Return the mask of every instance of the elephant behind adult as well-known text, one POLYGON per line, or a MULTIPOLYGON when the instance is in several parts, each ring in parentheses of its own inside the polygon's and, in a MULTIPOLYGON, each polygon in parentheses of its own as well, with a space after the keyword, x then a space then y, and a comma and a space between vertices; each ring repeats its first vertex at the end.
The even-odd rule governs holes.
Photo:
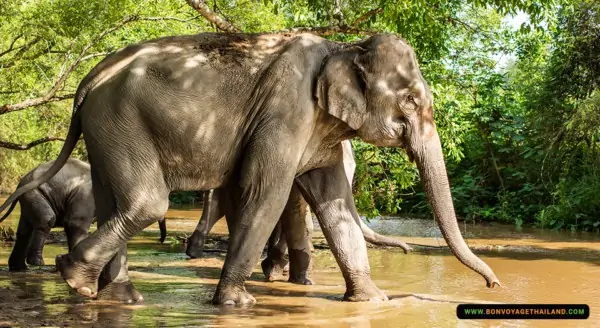
POLYGON ((383 300, 388 299, 372 282, 365 242, 353 214, 354 199, 343 168, 341 141, 355 137, 377 146, 402 147, 416 163, 436 220, 449 247, 461 262, 484 277, 489 288, 499 283, 492 270, 468 248, 462 237, 456 220, 440 141, 433 118, 433 96, 420 71, 413 49, 403 40, 391 34, 378 34, 350 44, 331 41, 309 34, 247 34, 201 33, 196 35, 165 37, 128 46, 106 57, 81 82, 75 96, 73 114, 67 138, 56 162, 42 177, 20 188, 0 208, 0 212, 17 197, 52 177, 64 164, 82 133, 91 165, 99 228, 78 244, 68 254, 57 257, 57 268, 70 287, 87 297, 141 299, 127 275, 126 242, 143 229, 163 217, 168 208, 168 194, 174 190, 206 190, 224 187, 234 191, 230 195, 237 205, 225 213, 237 223, 229 241, 227 256, 213 299, 214 304, 245 304, 256 302, 244 286, 285 206, 293 186, 297 186, 315 213, 346 282, 344 299, 352 301, 383 300))
MULTIPOLYGON (((0 219, 0 223, 8 217, 18 202, 21 210, 14 246, 8 261, 9 271, 22 271, 27 269, 27 264, 39 266, 44 265, 43 254, 44 243, 52 227, 64 227, 69 251, 87 235, 90 227, 95 220, 95 212, 90 165, 83 161, 70 157, 60 171, 49 180, 36 188, 25 193, 11 203, 11 207, 0 219)), ((43 163, 31 170, 19 180, 18 188, 38 178, 51 167, 54 160, 43 163)), ((166 227, 163 218, 159 223, 162 243, 166 236, 166 227)))
MULTIPOLYGON (((304 284, 313 284, 308 274, 311 259, 312 233, 312 218, 309 205, 305 201, 297 187, 293 187, 283 213, 269 239, 267 250, 267 256, 261 263, 262 270, 267 279, 271 281, 280 279, 285 267, 288 263, 284 254, 289 253, 290 263, 288 282, 304 284)), ((223 201, 230 192, 223 188, 217 190, 204 192, 204 200, 203 213, 194 232, 188 240, 188 244, 186 248, 186 254, 192 258, 201 257, 206 237, 216 222, 223 218, 227 204, 223 201)), ((402 241, 377 234, 366 225, 359 217, 358 213, 354 213, 357 222, 360 226, 366 241, 375 245, 399 247, 406 253, 411 250, 410 246, 402 241)), ((342 145, 344 169, 349 185, 352 185, 356 164, 352 147, 350 140, 343 140, 342 145)), ((228 221, 228 226, 236 223, 228 221)))

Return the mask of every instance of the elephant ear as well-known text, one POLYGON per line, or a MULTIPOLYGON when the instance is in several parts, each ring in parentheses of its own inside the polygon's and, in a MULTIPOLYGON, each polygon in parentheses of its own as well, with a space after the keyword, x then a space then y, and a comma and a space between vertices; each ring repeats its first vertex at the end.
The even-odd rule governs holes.
POLYGON ((363 79, 363 67, 359 64, 364 49, 358 47, 354 47, 332 56, 326 60, 322 69, 317 79, 316 91, 317 105, 331 115, 345 122, 348 126, 354 130, 358 130, 362 125, 366 117, 367 111, 365 92, 365 82, 363 79))

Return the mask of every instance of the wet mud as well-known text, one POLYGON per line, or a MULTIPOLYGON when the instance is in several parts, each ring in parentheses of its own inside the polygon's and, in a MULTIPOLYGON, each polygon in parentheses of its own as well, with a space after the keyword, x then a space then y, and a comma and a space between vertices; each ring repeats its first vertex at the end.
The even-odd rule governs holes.
MULTIPOLYGON (((389 297, 391 301, 379 303, 350 303, 341 301, 345 288, 341 273, 320 232, 315 232, 314 262, 312 275, 315 285, 303 286, 280 282, 265 282, 259 263, 247 284, 247 290, 257 298, 257 304, 249 308, 220 308, 210 304, 226 253, 227 229, 224 219, 216 224, 207 242, 205 258, 189 260, 185 254, 185 239, 193 230, 202 212, 197 209, 171 209, 167 215, 168 238, 162 245, 158 241, 158 224, 152 225, 128 244, 131 279, 146 300, 142 305, 125 305, 87 300, 71 291, 54 270, 54 256, 67 252, 66 242, 61 228, 53 229, 53 236, 43 249, 46 266, 34 267, 23 273, 8 273, 7 262, 13 242, 0 243, 0 326, 31 327, 203 327, 259 326, 264 327, 568 327, 594 327, 600 317, 600 235, 587 233, 563 233, 538 229, 520 229, 510 226, 461 224, 461 230, 475 253, 490 265, 503 284, 502 288, 487 289, 483 278, 463 266, 447 248, 433 220, 393 219, 372 220, 368 225, 377 232, 401 238, 406 242, 437 247, 418 247, 411 254, 404 254, 401 250, 370 247, 369 252, 373 280, 389 297), (583 321, 513 320, 460 320, 456 318, 456 306, 464 302, 495 303, 588 303, 591 309, 590 319, 583 321)), ((16 227, 19 213, 18 206, 2 225, 16 227)))

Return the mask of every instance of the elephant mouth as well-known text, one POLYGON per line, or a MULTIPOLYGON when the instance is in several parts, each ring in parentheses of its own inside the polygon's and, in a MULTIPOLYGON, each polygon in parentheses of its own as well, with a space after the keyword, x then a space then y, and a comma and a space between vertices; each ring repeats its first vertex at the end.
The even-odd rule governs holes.
POLYGON ((414 162, 414 153, 410 144, 407 125, 408 124, 404 123, 402 124, 401 124, 398 130, 398 135, 400 142, 400 146, 406 153, 410 162, 414 162))

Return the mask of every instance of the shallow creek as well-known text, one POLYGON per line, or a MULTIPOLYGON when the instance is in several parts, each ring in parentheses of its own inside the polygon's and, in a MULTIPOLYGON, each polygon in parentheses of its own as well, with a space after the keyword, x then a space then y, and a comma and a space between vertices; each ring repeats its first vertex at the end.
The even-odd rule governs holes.
MULTIPOLYGON (((54 269, 54 256, 66 253, 66 242, 61 228, 54 229, 44 249, 45 267, 31 267, 27 273, 9 273, 6 264, 12 248, 12 242, 0 243, 0 325, 23 326, 171 327, 188 326, 344 327, 595 327, 600 319, 600 238, 599 234, 563 233, 538 229, 517 229, 511 226, 461 224, 461 231, 476 254, 489 264, 503 284, 502 288, 488 289, 480 276, 466 268, 446 249, 419 248, 408 255, 397 249, 368 248, 373 280, 389 297, 391 301, 380 303, 350 303, 341 301, 345 288, 341 273, 330 251, 323 247, 324 241, 315 221, 313 280, 317 283, 312 286, 300 286, 282 282, 266 283, 258 263, 246 289, 256 297, 258 303, 250 308, 219 308, 209 304, 218 281, 225 254, 227 233, 225 219, 218 222, 212 232, 206 246, 205 258, 188 261, 182 240, 186 234, 191 234, 202 211, 197 209, 171 209, 167 215, 168 238, 163 245, 158 242, 158 225, 152 225, 128 244, 131 278, 146 300, 142 305, 120 305, 86 300, 70 291, 54 269), (539 320, 458 320, 455 307, 462 302, 511 303, 588 303, 592 313, 588 320, 557 321, 539 320)), ((370 221, 369 226, 380 233, 401 238, 410 243, 438 246, 446 245, 433 220, 383 219, 370 221)), ((16 229, 19 213, 18 205, 2 226, 16 229)))

